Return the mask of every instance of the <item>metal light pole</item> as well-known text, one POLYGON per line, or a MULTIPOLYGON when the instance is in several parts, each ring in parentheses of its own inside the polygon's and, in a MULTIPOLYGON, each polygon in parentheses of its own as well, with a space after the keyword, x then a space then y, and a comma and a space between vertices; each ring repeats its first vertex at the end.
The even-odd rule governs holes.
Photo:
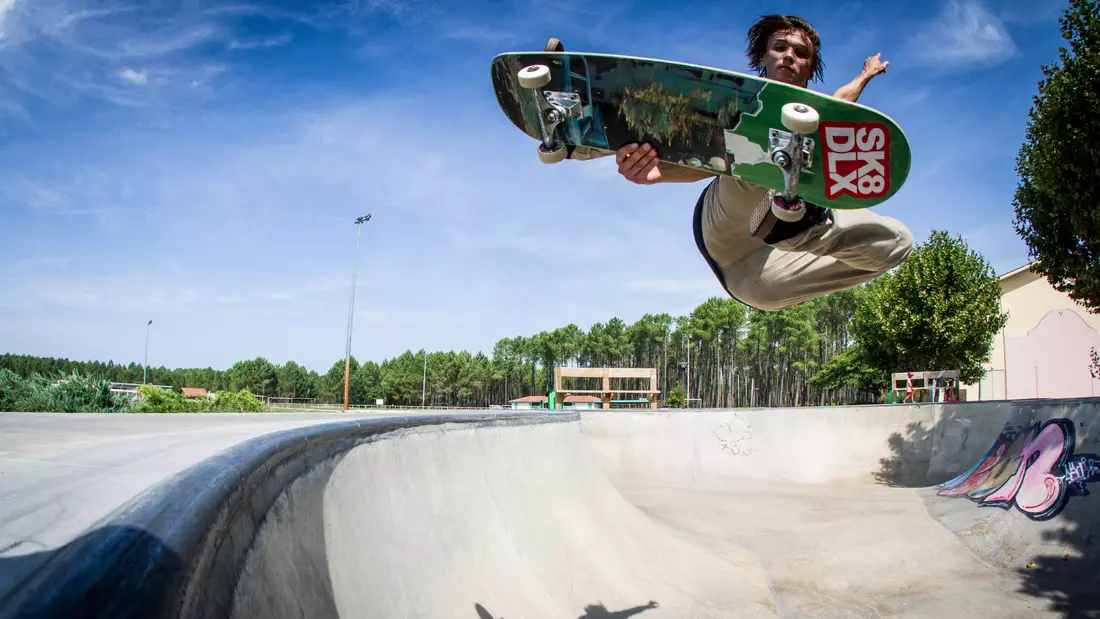
POLYGON ((352 331, 357 269, 360 241, 361 224, 368 222, 373 215, 369 214, 360 217, 355 220, 357 230, 356 235, 356 242, 355 259, 353 265, 351 297, 349 308, 345 364, 344 407, 345 413, 349 408, 350 363, 352 331))
POLYGON ((143 384, 146 384, 147 378, 148 352, 149 337, 150 327, 152 323, 152 320, 149 320, 147 324, 147 333, 145 345, 145 355, 143 365, 143 384))

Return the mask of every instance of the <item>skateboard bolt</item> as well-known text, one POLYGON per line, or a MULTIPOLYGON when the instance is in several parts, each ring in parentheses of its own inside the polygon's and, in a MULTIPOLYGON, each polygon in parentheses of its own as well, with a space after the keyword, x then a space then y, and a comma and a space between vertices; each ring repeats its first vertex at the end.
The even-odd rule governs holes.
POLYGON ((798 104, 794 106, 795 110, 800 113, 804 113, 808 111, 808 109, 805 105, 798 104))

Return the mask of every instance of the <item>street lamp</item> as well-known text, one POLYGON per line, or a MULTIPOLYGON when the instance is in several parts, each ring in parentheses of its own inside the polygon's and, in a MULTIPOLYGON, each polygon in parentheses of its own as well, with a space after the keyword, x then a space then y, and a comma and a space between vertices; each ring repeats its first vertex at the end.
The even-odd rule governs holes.
POLYGON ((148 355, 148 351, 149 337, 150 327, 153 321, 149 320, 147 324, 147 330, 145 346, 145 354, 143 366, 143 384, 146 384, 147 378, 148 355))
POLYGON ((359 217, 354 222, 357 230, 356 235, 356 240, 355 259, 353 265, 351 297, 349 308, 345 364, 344 407, 345 413, 349 408, 350 363, 352 330, 357 270, 360 240, 361 225, 371 220, 372 214, 368 213, 367 215, 359 217))

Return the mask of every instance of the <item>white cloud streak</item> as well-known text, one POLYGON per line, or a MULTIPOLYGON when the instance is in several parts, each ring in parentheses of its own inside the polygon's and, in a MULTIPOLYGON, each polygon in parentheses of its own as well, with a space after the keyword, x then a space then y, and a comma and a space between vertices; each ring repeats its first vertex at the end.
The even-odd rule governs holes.
POLYGON ((234 50, 248 50, 263 49, 281 46, 289 43, 293 40, 293 36, 289 33, 283 33, 278 35, 263 38, 235 39, 228 42, 227 47, 234 50))
POLYGON ((0 37, 2 37, 4 32, 4 26, 8 15, 14 6, 16 0, 0 0, 0 37))
POLYGON ((127 81, 136 84, 145 84, 148 80, 148 74, 144 71, 137 70, 127 67, 119 72, 120 77, 127 81))
POLYGON ((977 0, 948 0, 938 18, 921 27, 910 42, 914 61, 926 65, 933 65, 945 71, 958 70, 962 71, 1007 61, 1016 54, 1017 48, 1003 21, 988 10, 977 0))

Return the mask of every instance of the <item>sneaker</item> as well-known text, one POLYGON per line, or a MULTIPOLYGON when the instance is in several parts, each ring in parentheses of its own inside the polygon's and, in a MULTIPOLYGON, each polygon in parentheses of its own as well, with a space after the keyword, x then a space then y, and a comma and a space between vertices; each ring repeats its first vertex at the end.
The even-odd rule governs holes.
MULTIPOLYGON (((763 217, 769 220, 770 228, 762 240, 765 244, 772 245, 788 240, 815 226, 824 224, 832 220, 832 214, 831 209, 818 206, 808 202, 805 203, 806 209, 805 215, 798 222, 789 222, 778 219, 772 214, 770 206, 771 199, 769 195, 767 202, 757 207, 757 212, 766 207, 763 217)), ((762 227, 763 223, 757 224, 757 230, 762 227)), ((754 213, 755 222, 757 213, 754 213)))

